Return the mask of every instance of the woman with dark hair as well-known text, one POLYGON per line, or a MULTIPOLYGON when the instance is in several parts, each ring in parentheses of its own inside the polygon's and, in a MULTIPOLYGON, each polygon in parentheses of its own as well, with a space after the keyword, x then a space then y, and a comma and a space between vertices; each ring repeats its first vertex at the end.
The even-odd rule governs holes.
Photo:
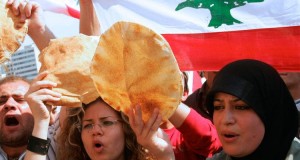
POLYGON ((268 64, 255 60, 238 60, 227 65, 221 69, 215 78, 211 89, 207 97, 207 104, 209 112, 213 117, 213 120, 223 147, 223 151, 212 158, 213 160, 217 159, 224 160, 236 159, 257 160, 285 160, 283 159, 293 160, 300 159, 300 141, 296 137, 298 126, 298 113, 294 101, 287 88, 277 71, 268 64))

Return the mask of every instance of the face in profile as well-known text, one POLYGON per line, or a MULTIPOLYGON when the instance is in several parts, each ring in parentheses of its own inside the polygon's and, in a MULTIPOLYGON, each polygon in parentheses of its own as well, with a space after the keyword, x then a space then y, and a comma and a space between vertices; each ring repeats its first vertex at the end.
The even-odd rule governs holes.
POLYGON ((231 156, 236 157, 243 157, 252 153, 259 146, 262 141, 265 132, 265 128, 263 123, 259 117, 250 106, 249 106, 243 101, 236 97, 225 93, 219 92, 215 94, 213 104, 214 108, 213 121, 217 130, 219 137, 223 147, 224 151, 231 156))
POLYGON ((60 106, 53 106, 50 113, 50 120, 49 125, 53 125, 54 124, 56 119, 59 114, 60 106))
POLYGON ((213 82, 214 78, 218 72, 214 71, 206 71, 204 72, 204 76, 206 79, 207 84, 210 88, 211 87, 213 82))
POLYGON ((81 132, 81 136, 84 147, 87 153, 92 160, 101 159, 120 160, 124 159, 125 137, 122 125, 122 121, 117 112, 105 103, 100 101, 95 101, 97 102, 93 103, 86 109, 85 114, 82 120, 81 132))

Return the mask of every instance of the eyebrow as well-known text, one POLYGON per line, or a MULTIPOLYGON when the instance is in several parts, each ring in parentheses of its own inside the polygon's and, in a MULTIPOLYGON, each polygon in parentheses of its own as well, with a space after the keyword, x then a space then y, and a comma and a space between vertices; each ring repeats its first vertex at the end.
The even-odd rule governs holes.
MULTIPOLYGON (((240 98, 236 98, 232 100, 229 101, 236 102, 241 101, 241 99, 240 98)), ((225 101, 218 98, 214 98, 213 102, 214 101, 224 102, 222 101, 225 101)))
MULTIPOLYGON (((112 116, 108 116, 104 117, 100 117, 98 118, 100 121, 106 119, 110 117, 114 117, 112 116)), ((94 120, 92 119, 87 119, 83 120, 83 122, 92 122, 94 120)))
POLYGON ((14 95, 10 96, 6 95, 1 95, 0 98, 3 99, 8 99, 9 97, 13 97, 14 99, 18 98, 16 99, 23 98, 25 97, 22 95, 14 95))
POLYGON ((86 119, 88 120, 83 120, 83 122, 92 122, 92 119, 86 119))
POLYGON ((10 94, 12 95, 5 93, 0 93, 0 97, 10 97, 8 96, 17 97, 24 97, 24 94, 16 92, 17 93, 10 94))

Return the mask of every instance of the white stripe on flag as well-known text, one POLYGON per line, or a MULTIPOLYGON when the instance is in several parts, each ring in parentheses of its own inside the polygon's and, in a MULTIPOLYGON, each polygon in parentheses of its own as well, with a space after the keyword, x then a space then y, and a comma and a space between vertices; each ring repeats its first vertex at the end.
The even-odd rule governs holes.
MULTIPOLYGON (((139 23, 151 28, 161 33, 194 33, 217 32, 263 28, 272 28, 288 26, 296 26, 300 25, 300 0, 247 0, 250 1, 264 1, 262 2, 248 3, 245 1, 245 5, 233 8, 228 13, 237 20, 243 22, 239 24, 229 25, 224 24, 216 28, 208 26, 212 18, 210 10, 205 8, 197 8, 197 9, 188 7, 175 11, 175 8, 185 0, 137 0, 126 0, 122 1, 118 0, 92 0, 96 9, 101 26, 104 31, 117 21, 129 21, 139 23)), ((210 4, 211 8, 212 8, 218 4, 210 4)), ((224 9, 220 7, 219 10, 224 9)), ((227 1, 221 1, 224 3, 227 1)))
POLYGON ((74 9, 79 11, 79 6, 74 4, 76 3, 75 2, 71 3, 73 1, 67 0, 36 0, 32 0, 30 1, 34 1, 40 4, 43 10, 53 12, 69 15, 71 15, 70 14, 67 7, 68 6, 74 9))

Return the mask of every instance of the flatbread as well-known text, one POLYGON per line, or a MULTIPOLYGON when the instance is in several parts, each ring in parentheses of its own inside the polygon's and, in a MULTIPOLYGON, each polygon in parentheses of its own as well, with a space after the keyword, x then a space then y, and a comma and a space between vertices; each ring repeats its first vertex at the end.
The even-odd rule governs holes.
POLYGON ((0 63, 2 63, 7 60, 9 60, 11 56, 21 45, 21 44, 24 40, 28 30, 28 24, 19 22, 19 17, 15 16, 12 12, 12 11, 7 8, 5 8, 5 3, 1 0, 0 1, 0 63))
POLYGON ((158 108, 164 120, 168 119, 173 113, 179 104, 183 93, 183 90, 181 74, 177 62, 169 45, 163 37, 150 29, 136 23, 124 22, 117 22, 103 34, 102 34, 95 54, 92 61, 91 70, 91 75, 98 92, 102 99, 116 110, 128 113, 128 109, 132 106, 140 103, 143 114, 143 120, 148 120, 155 108, 158 108))
POLYGON ((48 80, 58 83, 57 87, 52 89, 62 94, 62 97, 60 101, 56 103, 51 103, 52 105, 72 107, 81 107, 82 103, 88 104, 98 98, 99 96, 96 90, 90 77, 90 71, 89 67, 96 48, 99 40, 99 37, 86 36, 82 34, 81 35, 66 38, 54 39, 50 41, 49 46, 42 50, 41 54, 39 56, 39 60, 41 63, 40 73, 46 70, 51 73, 44 80, 48 80))

